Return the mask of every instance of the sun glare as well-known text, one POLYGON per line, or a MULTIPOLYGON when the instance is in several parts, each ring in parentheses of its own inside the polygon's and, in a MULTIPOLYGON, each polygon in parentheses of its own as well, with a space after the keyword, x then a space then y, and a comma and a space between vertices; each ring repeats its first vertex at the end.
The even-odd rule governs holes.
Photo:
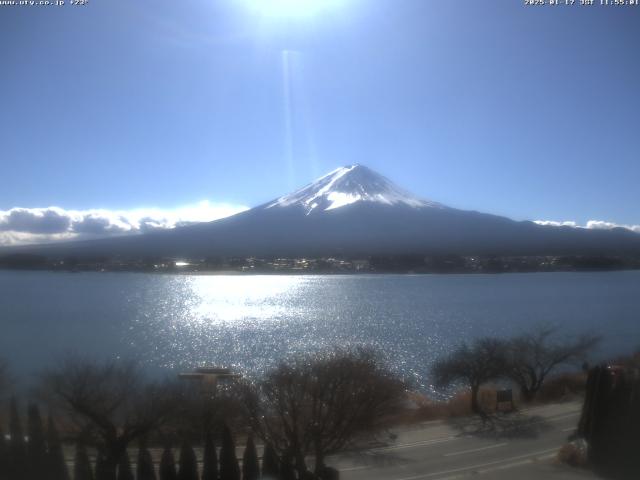
POLYGON ((337 6, 345 0, 248 0, 252 9, 258 13, 265 16, 287 18, 298 18, 314 16, 324 11, 337 6))

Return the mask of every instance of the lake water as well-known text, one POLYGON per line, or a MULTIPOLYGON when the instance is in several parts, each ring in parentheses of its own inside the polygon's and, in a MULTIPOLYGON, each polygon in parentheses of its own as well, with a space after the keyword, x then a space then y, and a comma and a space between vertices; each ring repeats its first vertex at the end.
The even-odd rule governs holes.
POLYGON ((601 333, 605 338, 598 355, 603 356, 627 352, 640 345, 640 272, 507 274, 503 275, 385 275, 323 276, 174 275, 127 273, 72 273, 0 271, 0 355, 10 361, 13 372, 23 379, 48 366, 68 350, 89 356, 134 358, 151 371, 170 369, 181 371, 200 364, 232 365, 243 371, 258 372, 295 353, 326 349, 336 345, 371 345, 381 350, 393 366, 429 390, 428 370, 434 359, 461 341, 484 335, 506 336, 545 321, 559 325, 568 336, 585 331, 601 333))

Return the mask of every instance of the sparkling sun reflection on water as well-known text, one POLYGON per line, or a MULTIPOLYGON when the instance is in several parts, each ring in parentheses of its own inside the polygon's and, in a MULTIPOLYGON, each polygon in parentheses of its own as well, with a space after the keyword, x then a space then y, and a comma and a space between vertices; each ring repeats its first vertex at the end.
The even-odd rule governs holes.
POLYGON ((607 334, 609 342, 624 343, 637 328, 631 318, 638 309, 629 275, 586 275, 538 275, 511 276, 243 276, 198 276, 176 275, 137 277, 128 299, 133 311, 125 341, 141 360, 151 367, 186 368, 207 364, 231 366, 247 374, 259 374, 289 356, 340 347, 370 346, 380 351, 392 367, 420 388, 430 391, 429 368, 434 360, 462 341, 485 335, 509 336, 543 320, 562 326, 567 333, 598 330, 603 321, 614 313, 619 326, 607 334), (601 289, 602 281, 609 282, 610 290, 601 289))
POLYGON ((35 373, 65 352, 72 351, 101 358, 133 358, 151 372, 168 375, 203 364, 231 366, 244 373, 259 374, 292 355, 305 354, 338 347, 347 348, 365 345, 378 349, 388 365, 426 391, 431 390, 429 372, 434 360, 461 342, 482 336, 509 336, 542 321, 559 325, 567 335, 589 331, 605 335, 599 354, 612 356, 636 348, 640 332, 638 317, 640 310, 640 272, 492 275, 434 275, 278 276, 228 275, 210 276, 107 273, 64 274, 47 272, 0 272, 0 304, 3 308, 3 333, 0 337, 0 350, 22 377, 35 373))
MULTIPOLYGON (((196 364, 230 365, 246 373, 259 373, 273 366, 282 359, 295 354, 325 350, 337 347, 373 346, 390 355, 398 351, 397 342, 416 348, 440 343, 437 322, 432 322, 432 330, 427 334, 415 330, 424 328, 397 310, 396 302, 403 299, 363 277, 332 277, 330 281, 321 276, 176 276, 164 278, 163 282, 138 291, 130 301, 140 307, 128 337, 132 347, 138 347, 149 363, 170 368, 188 368, 196 364)), ((418 361, 414 352, 397 355, 396 366, 406 374, 414 375, 413 368, 418 361)), ((431 311, 435 320, 441 313, 436 309, 431 311)), ((449 327, 451 332, 460 327, 449 327)))
POLYGON ((284 315, 286 309, 281 300, 287 296, 296 296, 297 292, 301 287, 304 279, 300 277, 273 276, 266 279, 262 277, 237 277, 191 277, 186 281, 192 293, 189 317, 206 324, 213 324, 240 323, 244 326, 265 322, 276 321, 284 315))
POLYGON ((185 367, 197 364, 218 364, 231 365, 241 370, 259 372, 272 365, 275 357, 297 352, 295 338, 309 346, 308 329, 302 326, 309 305, 299 301, 307 285, 314 282, 310 277, 285 276, 173 276, 161 287, 163 296, 161 301, 153 301, 161 295, 152 289, 147 291, 148 298, 136 299, 146 306, 137 317, 132 338, 145 343, 144 351, 149 351, 149 360, 154 363, 159 360, 164 367, 185 367))

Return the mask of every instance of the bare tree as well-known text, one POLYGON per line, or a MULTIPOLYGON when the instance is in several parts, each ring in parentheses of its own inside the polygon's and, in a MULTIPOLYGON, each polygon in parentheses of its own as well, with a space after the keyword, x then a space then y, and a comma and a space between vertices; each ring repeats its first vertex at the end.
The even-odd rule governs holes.
POLYGON ((584 361, 589 353, 596 347, 600 340, 600 336, 585 334, 572 339, 558 339, 558 329, 552 326, 539 326, 531 331, 510 340, 508 347, 507 375, 519 386, 523 400, 528 401, 533 400, 549 374, 560 365, 584 361))
POLYGON ((58 368, 46 372, 43 376, 43 392, 60 408, 64 409, 82 431, 92 431, 98 439, 100 449, 104 456, 104 468, 110 478, 115 479, 116 467, 131 441, 145 435, 162 424, 173 410, 179 399, 172 384, 147 382, 133 364, 115 362, 97 363, 69 356, 58 368))
POLYGON ((300 479, 308 473, 305 457, 312 455, 315 460, 314 468, 317 475, 324 469, 326 456, 340 451, 365 434, 375 432, 387 416, 392 414, 399 408, 405 396, 405 385, 385 368, 372 352, 363 350, 356 352, 336 351, 329 355, 298 360, 290 363, 284 363, 267 375, 264 381, 248 389, 245 398, 254 430, 283 457, 292 459, 300 479))
POLYGON ((483 414, 478 402, 478 394, 480 386, 489 381, 494 380, 504 375, 506 362, 506 345, 504 341, 496 338, 482 338, 474 341, 471 345, 463 344, 446 357, 438 360, 433 367, 432 371, 437 386, 448 386, 456 382, 462 381, 468 385, 471 391, 471 409, 473 413, 483 414))

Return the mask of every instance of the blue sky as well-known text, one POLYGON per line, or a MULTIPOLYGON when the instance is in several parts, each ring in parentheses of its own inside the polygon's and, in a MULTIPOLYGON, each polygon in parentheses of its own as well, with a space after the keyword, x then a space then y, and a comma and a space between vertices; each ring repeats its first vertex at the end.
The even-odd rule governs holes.
MULTIPOLYGON (((302 0, 301 11, 257 9, 255 0, 90 0, 86 6, 42 7, 0 6, 0 212, 55 206, 66 212, 166 212, 175 225, 185 210, 203 216, 258 204, 289 191, 341 165, 363 163, 420 196, 452 206, 506 215, 516 219, 567 220, 583 224, 592 219, 631 225, 640 224, 640 54, 640 7, 524 6, 522 1, 328 0, 325 8, 316 9, 318 0, 302 0)), ((284 3, 297 0, 261 0, 284 3)))

